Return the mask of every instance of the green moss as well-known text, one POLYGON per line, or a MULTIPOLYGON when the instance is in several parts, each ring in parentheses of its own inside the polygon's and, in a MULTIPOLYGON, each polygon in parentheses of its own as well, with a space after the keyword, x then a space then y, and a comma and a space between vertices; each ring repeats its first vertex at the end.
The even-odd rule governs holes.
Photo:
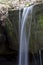
POLYGON ((18 12, 16 11, 17 12, 11 11, 9 12, 9 16, 5 21, 6 26, 5 24, 5 26, 8 38, 8 39, 10 43, 9 45, 11 46, 8 46, 14 50, 18 50, 19 43, 18 45, 19 41, 18 43, 18 38, 19 34, 18 36, 19 32, 18 34, 19 29, 17 28, 19 28, 18 23, 18 18, 19 20, 18 15, 19 14, 16 14, 16 17, 15 14, 16 13, 18 12))

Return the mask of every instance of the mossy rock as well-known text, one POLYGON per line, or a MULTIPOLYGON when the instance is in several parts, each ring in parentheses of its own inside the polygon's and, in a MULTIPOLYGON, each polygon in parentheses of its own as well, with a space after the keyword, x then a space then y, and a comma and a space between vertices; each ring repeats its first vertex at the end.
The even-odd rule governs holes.
POLYGON ((31 51, 32 52, 37 53, 39 49, 42 50, 43 48, 43 7, 42 9, 43 5, 43 4, 39 4, 39 5, 34 6, 33 11, 34 11, 32 23, 31 35, 30 38, 30 47, 29 47, 31 51))
POLYGON ((18 24, 19 20, 18 16, 19 18, 19 14, 18 10, 14 11, 16 10, 12 11, 9 11, 9 15, 7 19, 5 20, 6 24, 5 28, 6 28, 8 39, 10 43, 9 44, 9 48, 11 48, 13 50, 18 50, 19 46, 19 40, 18 42, 19 38, 18 40, 19 34, 19 27, 18 25, 19 23, 18 24))

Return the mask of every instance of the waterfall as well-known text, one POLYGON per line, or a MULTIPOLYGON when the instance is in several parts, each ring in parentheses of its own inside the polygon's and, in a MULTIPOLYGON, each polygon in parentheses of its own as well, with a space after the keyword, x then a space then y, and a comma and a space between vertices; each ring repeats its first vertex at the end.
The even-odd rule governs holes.
POLYGON ((28 62, 28 49, 29 45, 28 47, 30 35, 31 26, 32 20, 32 16, 33 4, 32 6, 23 8, 23 10, 22 19, 20 20, 21 24, 19 24, 19 28, 21 25, 20 32, 20 43, 19 56, 19 65, 29 65, 28 62), (29 17, 27 16, 31 16, 30 19, 30 23, 28 36, 27 38, 26 31, 27 33, 26 28, 26 24, 29 17))

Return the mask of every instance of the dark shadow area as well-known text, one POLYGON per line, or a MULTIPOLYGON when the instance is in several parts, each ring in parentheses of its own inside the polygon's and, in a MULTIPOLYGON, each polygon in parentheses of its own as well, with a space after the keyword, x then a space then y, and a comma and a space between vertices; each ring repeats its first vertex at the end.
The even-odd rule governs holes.
POLYGON ((18 63, 18 53, 16 52, 17 53, 7 54, 9 55, 6 54, 2 55, 1 53, 0 57, 0 64, 3 65, 17 65, 18 63))

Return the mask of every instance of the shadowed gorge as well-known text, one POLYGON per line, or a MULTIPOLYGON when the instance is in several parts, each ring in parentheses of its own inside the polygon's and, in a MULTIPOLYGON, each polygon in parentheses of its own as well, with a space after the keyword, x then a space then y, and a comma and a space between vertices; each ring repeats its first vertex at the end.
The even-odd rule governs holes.
POLYGON ((17 10, 12 9, 8 9, 8 16, 4 18, 6 19, 3 19, 5 20, 1 19, 2 14, 5 15, 3 13, 1 14, 0 12, 0 64, 9 65, 43 65, 43 3, 39 4, 37 4, 29 6, 30 7, 25 7, 21 9, 17 10))

